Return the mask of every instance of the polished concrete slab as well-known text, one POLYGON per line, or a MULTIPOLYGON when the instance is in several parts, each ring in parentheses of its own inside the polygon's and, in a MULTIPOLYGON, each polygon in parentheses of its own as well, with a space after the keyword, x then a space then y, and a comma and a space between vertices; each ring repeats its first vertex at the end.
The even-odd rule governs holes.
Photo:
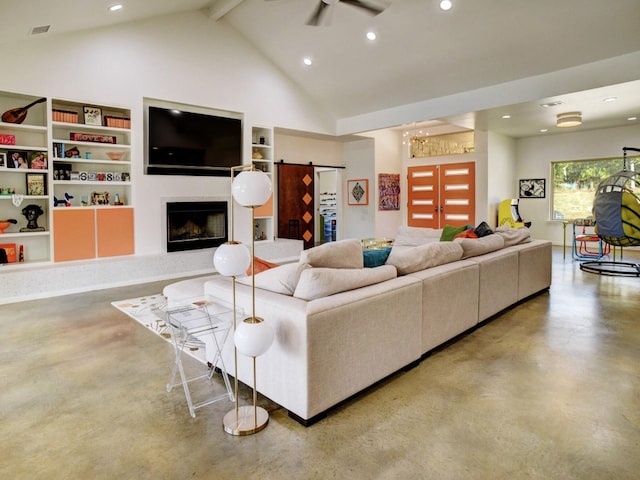
MULTIPOLYGON (((111 301, 160 292, 164 282, 0 306, 0 430, 0 478, 7 479, 395 479, 638 479, 640 468, 640 278, 603 277, 579 271, 577 263, 554 250, 553 288, 497 316, 492 321, 422 361, 418 367, 393 377, 331 412, 327 418, 307 429, 287 417, 286 412, 261 397, 260 402, 272 414, 268 428, 255 435, 239 438, 223 433, 222 418, 233 406, 229 400, 199 409, 196 418, 190 418, 181 389, 167 393, 165 387, 173 360, 172 346, 109 305, 111 301)), ((242 403, 250 403, 250 391, 243 387, 242 403)), ((224 389, 221 379, 215 379, 213 388, 224 389)), ((198 367, 197 362, 187 361, 189 369, 198 367)))

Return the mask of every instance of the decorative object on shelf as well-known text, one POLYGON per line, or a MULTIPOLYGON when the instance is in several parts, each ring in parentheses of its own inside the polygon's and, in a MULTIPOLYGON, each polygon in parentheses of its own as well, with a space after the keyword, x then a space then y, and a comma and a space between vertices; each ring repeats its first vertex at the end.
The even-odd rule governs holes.
POLYGON ((57 109, 52 109, 52 121, 56 122, 71 123, 78 124, 78 113, 74 111, 63 110, 57 109))
POLYGON ((11 243, 9 244, 0 244, 0 264, 15 263, 17 259, 16 250, 16 244, 11 243))
POLYGON ((7 158, 6 153, 2 152, 0 152, 0 168, 6 168, 7 166, 7 158))
POLYGON ((26 185, 27 195, 46 195, 46 175, 38 173, 26 173, 26 185))
POLYGON ((110 197, 109 192, 92 192, 91 197, 91 204, 94 205, 109 205, 110 197))
POLYGON ((83 106, 84 118, 84 123, 87 125, 102 126, 102 111, 100 108, 91 106, 83 106))
POLYGON ((24 195, 20 194, 15 194, 15 191, 12 195, 12 204, 16 207, 20 207, 24 199, 24 195))
POLYGON ((46 170, 48 167, 47 156, 47 152, 31 152, 29 156, 29 160, 28 165, 30 169, 42 170, 46 170))
POLYGON ((72 206, 70 200, 74 198, 75 197, 66 192, 65 191, 64 195, 64 199, 59 199, 54 196, 54 205, 55 207, 62 206, 68 207, 72 206))
POLYGON ((519 198, 545 198, 545 179, 519 179, 519 198))
POLYGON ((3 113, 1 118, 3 122, 17 124, 21 124, 25 119, 28 113, 28 109, 35 105, 46 101, 46 98, 40 98, 25 106, 11 109, 3 113))
POLYGON ((12 150, 8 150, 7 167, 10 168, 15 168, 28 169, 28 157, 26 151, 12 150))
POLYGON ((368 205, 369 190, 368 185, 368 179, 355 179, 353 180, 347 180, 348 205, 368 205))
POLYGON ((72 165, 68 163, 55 162, 54 165, 53 176, 53 180, 61 180, 66 181, 70 180, 70 176, 72 167, 72 165))
POLYGON ((6 134, 0 133, 0 144, 5 145, 15 145, 15 135, 10 134, 6 134))
POLYGON ((379 195, 378 210, 384 211, 393 210, 400 210, 400 174, 387 174, 381 173, 378 177, 378 185, 379 195))
POLYGON ((109 135, 95 134, 82 133, 76 132, 70 132, 70 140, 77 142, 90 142, 97 143, 116 144, 117 142, 116 136, 109 135))
POLYGON ((257 148, 254 148, 252 154, 252 159, 262 159, 263 157, 263 156, 257 148))
POLYGON ((110 160, 114 161, 118 161, 122 159, 126 152, 106 152, 106 154, 110 160))
MULTIPOLYGON (((252 295, 252 316, 243 320, 240 325, 236 325, 234 314, 234 326, 235 408, 226 414, 223 420, 224 431, 233 435, 248 435, 256 433, 265 428, 269 419, 268 412, 257 405, 256 372, 256 357, 266 352, 273 341, 274 335, 273 329, 263 319, 255 316, 255 238, 252 234, 250 257, 251 261, 252 295), (253 358, 253 406, 239 407, 238 402, 237 351, 253 358)), ((231 174, 233 180, 231 190, 231 224, 234 224, 233 201, 252 210, 252 225, 255 224, 255 208, 267 202, 272 193, 271 181, 265 173, 257 170, 251 165, 232 167, 231 174), (235 178, 234 173, 238 170, 243 170, 235 178)), ((233 277, 233 302, 235 315, 235 277, 246 271, 248 265, 245 247, 233 241, 225 245, 214 257, 214 263, 219 272, 233 277)))
POLYGON ((39 227, 37 221, 40 216, 44 214, 44 210, 38 205, 34 204, 30 204, 23 208, 21 213, 27 220, 27 226, 20 228, 20 232, 30 232, 45 231, 45 227, 39 227))
POLYGON ((67 158, 80 158, 80 153, 79 149, 75 146, 74 146, 70 148, 66 150, 65 149, 64 156, 67 158))
POLYGON ((8 219, 4 220, 0 220, 0 234, 3 234, 5 229, 9 227, 10 225, 15 224, 13 225, 17 224, 17 220, 13 219, 8 219))

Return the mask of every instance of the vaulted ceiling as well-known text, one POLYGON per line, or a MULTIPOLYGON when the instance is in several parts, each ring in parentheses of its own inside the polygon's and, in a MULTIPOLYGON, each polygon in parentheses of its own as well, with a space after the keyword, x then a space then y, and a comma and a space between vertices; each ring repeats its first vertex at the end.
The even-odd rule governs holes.
POLYGON ((575 110, 583 112, 584 129, 630 124, 628 118, 640 116, 640 0, 453 0, 453 8, 446 12, 439 9, 439 0, 373 0, 366 2, 387 8, 375 17, 342 1, 332 5, 320 26, 306 25, 321 0, 120 0, 125 8, 113 14, 106 9, 114 1, 59 0, 47 2, 40 0, 3 0, 0 21, 0 44, 29 40, 32 28, 50 25, 49 35, 197 9, 214 22, 223 22, 241 34, 321 107, 343 123, 364 118, 370 127, 388 127, 402 123, 437 119, 470 128, 485 128, 516 137, 538 135, 545 126, 553 131, 556 113, 575 110), (557 107, 545 108, 539 104, 562 100, 557 107), (371 30, 378 35, 374 42, 364 35, 371 30), (302 64, 305 56, 314 60, 311 66, 302 64), (607 97, 617 97, 617 101, 603 102, 607 97))

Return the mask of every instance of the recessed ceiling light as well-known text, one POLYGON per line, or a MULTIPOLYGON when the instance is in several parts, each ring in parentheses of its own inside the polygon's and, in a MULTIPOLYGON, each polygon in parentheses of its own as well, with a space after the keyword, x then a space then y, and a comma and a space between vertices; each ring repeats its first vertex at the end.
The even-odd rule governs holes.
POLYGON ((447 11, 451 9, 452 8, 452 4, 451 0, 442 0, 440 3, 440 7, 443 11, 447 11))
POLYGON ((507 114, 504 115, 503 114, 501 118, 504 119, 510 119, 511 117, 511 115, 507 114))
POLYGON ((637 117, 633 116, 632 117, 628 117, 627 120, 632 121, 638 120, 637 119, 637 117))
POLYGON ((564 102, 560 101, 551 101, 553 102, 543 103, 545 104, 540 104, 541 107, 548 108, 560 105, 564 102))
POLYGON ((367 39, 372 41, 376 39, 377 37, 376 33, 372 31, 368 31, 366 35, 367 39))
POLYGON ((306 57, 303 59, 303 63, 307 66, 311 66, 312 64, 313 63, 311 58, 310 57, 306 57))
POLYGON ((608 97, 603 99, 603 102, 612 102, 617 100, 617 97, 608 97))
POLYGON ((544 128, 545 129, 540 129, 540 132, 543 133, 548 132, 548 129, 544 128))
POLYGON ((114 12, 122 9, 123 7, 123 5, 121 4, 114 4, 108 7, 108 9, 109 11, 114 12))

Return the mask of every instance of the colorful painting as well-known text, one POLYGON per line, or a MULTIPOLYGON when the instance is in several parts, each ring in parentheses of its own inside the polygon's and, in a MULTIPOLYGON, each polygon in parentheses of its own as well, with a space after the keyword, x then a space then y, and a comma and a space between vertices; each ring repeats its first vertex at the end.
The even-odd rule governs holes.
POLYGON ((400 210, 400 174, 379 174, 378 180, 379 198, 378 210, 400 210))

